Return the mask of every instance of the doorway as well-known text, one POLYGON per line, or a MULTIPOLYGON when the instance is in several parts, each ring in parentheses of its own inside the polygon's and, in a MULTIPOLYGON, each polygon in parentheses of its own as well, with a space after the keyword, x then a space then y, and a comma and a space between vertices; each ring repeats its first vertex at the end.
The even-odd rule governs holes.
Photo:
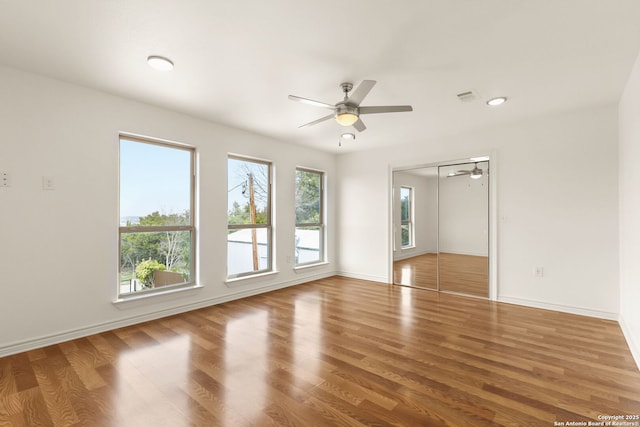
POLYGON ((490 196, 489 157, 479 159, 451 161, 417 167, 393 169, 392 174, 392 217, 393 241, 392 280, 394 284, 480 297, 489 298, 490 242, 489 224, 490 196))

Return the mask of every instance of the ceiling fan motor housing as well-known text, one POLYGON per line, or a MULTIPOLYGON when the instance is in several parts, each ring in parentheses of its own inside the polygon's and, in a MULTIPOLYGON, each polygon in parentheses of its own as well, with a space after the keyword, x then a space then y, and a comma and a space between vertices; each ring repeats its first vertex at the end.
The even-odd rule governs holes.
POLYGON ((343 126, 350 126, 358 120, 359 111, 358 113, 358 107, 353 105, 345 103, 340 103, 336 105, 335 118, 338 123, 343 126))
POLYGON ((358 115, 358 107, 349 104, 343 103, 341 103, 336 105, 336 116, 349 113, 351 114, 358 115))

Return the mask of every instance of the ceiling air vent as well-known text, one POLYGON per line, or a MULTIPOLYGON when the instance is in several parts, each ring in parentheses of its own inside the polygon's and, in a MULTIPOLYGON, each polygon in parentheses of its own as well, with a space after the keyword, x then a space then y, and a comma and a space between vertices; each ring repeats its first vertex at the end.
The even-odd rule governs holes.
POLYGON ((458 99, 463 102, 470 102, 475 100, 478 98, 477 94, 473 91, 468 91, 457 94, 458 99))

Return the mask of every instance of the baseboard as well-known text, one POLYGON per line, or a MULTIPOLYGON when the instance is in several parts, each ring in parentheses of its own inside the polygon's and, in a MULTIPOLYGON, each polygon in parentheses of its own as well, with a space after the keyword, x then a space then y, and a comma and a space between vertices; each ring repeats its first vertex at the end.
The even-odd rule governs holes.
POLYGON ((619 317, 618 313, 613 313, 602 311, 578 307, 561 305, 518 298, 499 296, 498 301, 500 302, 536 308, 544 309, 591 317, 617 321, 619 317))
POLYGON ((375 276, 365 274, 345 272, 340 271, 335 274, 344 277, 365 280, 372 281, 376 282, 389 283, 387 277, 375 276))
POLYGON ((619 323, 631 353, 634 359, 639 370, 640 370, 640 341, 636 340, 630 328, 625 321, 621 314, 619 317, 619 323))
POLYGON ((394 261, 399 261, 428 254, 437 254, 437 252, 432 250, 426 250, 428 251, 413 252, 399 255, 398 257, 394 257, 394 261))
POLYGON ((488 253, 473 252, 457 251, 447 250, 441 249, 439 252, 443 254, 465 255, 471 256, 488 257, 488 253))
POLYGON ((84 337, 107 331, 129 326, 178 314, 227 302, 284 288, 336 275, 336 271, 315 275, 261 287, 256 287, 231 294, 199 301, 194 303, 185 304, 141 315, 127 317, 113 321, 101 323, 23 341, 8 344, 0 347, 0 357, 5 357, 10 355, 61 343, 67 341, 84 337))

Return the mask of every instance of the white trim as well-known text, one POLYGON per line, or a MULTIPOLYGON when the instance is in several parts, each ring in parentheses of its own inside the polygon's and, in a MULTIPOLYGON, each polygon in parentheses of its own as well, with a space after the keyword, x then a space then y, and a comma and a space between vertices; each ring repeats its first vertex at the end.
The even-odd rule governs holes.
POLYGON ((609 320, 617 321, 619 317, 618 313, 614 313, 584 308, 564 305, 518 298, 514 297, 499 296, 498 302, 519 305, 529 307, 549 310, 585 316, 609 320))
POLYGON ((498 182, 499 166, 498 153, 495 149, 490 151, 488 158, 490 171, 489 182, 489 275, 489 299, 493 301, 498 301, 499 282, 498 271, 499 253, 498 206, 498 182))
POLYGON ((387 277, 384 283, 393 284, 394 280, 394 264, 396 252, 401 253, 401 247, 398 251, 396 247, 394 221, 394 209, 393 211, 395 191, 393 176, 394 170, 391 164, 388 164, 387 187, 387 197, 388 195, 387 204, 388 219, 387 224, 387 269, 387 277))
POLYGON ((489 162, 490 173, 489 186, 489 237, 488 235, 489 250, 488 254, 489 260, 489 300, 498 301, 498 290, 499 286, 498 269, 499 238, 498 231, 498 153, 498 149, 492 149, 489 153, 481 155, 471 156, 457 160, 452 160, 410 165, 400 165, 388 164, 388 210, 390 213, 388 217, 388 233, 389 239, 388 266, 388 278, 384 281, 387 283, 393 283, 393 262, 401 258, 394 258, 395 250, 394 222, 393 221, 393 205, 394 195, 393 172, 398 172, 421 168, 472 162, 481 157, 489 162))
POLYGON ((340 271, 335 274, 345 277, 364 280, 376 282, 382 282, 380 283, 390 284, 386 276, 376 276, 358 273, 353 273, 340 271))
POLYGON ((251 296, 333 276, 338 273, 330 272, 303 278, 245 290, 232 294, 204 300, 193 303, 185 304, 144 314, 92 325, 86 327, 68 330, 41 337, 13 343, 0 347, 0 358, 15 354, 64 342, 104 332, 182 313, 219 304, 251 296))
POLYGON ((148 291, 140 291, 137 293, 132 293, 121 296, 111 302, 115 305, 133 301, 138 301, 143 300, 157 296, 172 294, 179 292, 200 289, 204 287, 199 284, 195 284, 185 287, 169 287, 166 289, 158 288, 152 289, 148 291))
POLYGON ((437 249, 432 250, 416 251, 402 254, 402 253, 397 256, 394 256, 393 261, 398 261, 407 259, 424 255, 429 254, 437 254, 437 249))
POLYGON ((414 249, 416 248, 416 245, 412 244, 411 245, 403 246, 401 246, 400 250, 402 251, 414 249))
POLYGON ((189 149, 196 150, 196 146, 194 145, 172 140, 150 136, 134 133, 123 131, 118 132, 119 139, 123 137, 129 140, 134 140, 134 142, 149 142, 167 146, 177 146, 182 149, 189 149))
POLYGON ((631 353, 634 359, 639 370, 640 370, 640 342, 635 341, 633 334, 631 330, 628 326, 621 313, 619 317, 618 321, 631 353))
POLYGON ((226 279, 224 282, 227 286, 231 286, 238 282, 246 281, 251 279, 255 279, 262 278, 278 274, 279 273, 278 269, 266 272, 249 275, 245 275, 226 279))
POLYGON ((488 252, 483 253, 473 252, 458 251, 452 250, 448 250, 440 249, 439 253, 442 254, 466 255, 469 256, 488 257, 488 252))
POLYGON ((303 270, 310 269, 316 267, 320 267, 324 266, 329 265, 329 262, 325 261, 322 261, 318 262, 307 264, 300 265, 293 268, 293 270, 297 273, 301 272, 303 270))

